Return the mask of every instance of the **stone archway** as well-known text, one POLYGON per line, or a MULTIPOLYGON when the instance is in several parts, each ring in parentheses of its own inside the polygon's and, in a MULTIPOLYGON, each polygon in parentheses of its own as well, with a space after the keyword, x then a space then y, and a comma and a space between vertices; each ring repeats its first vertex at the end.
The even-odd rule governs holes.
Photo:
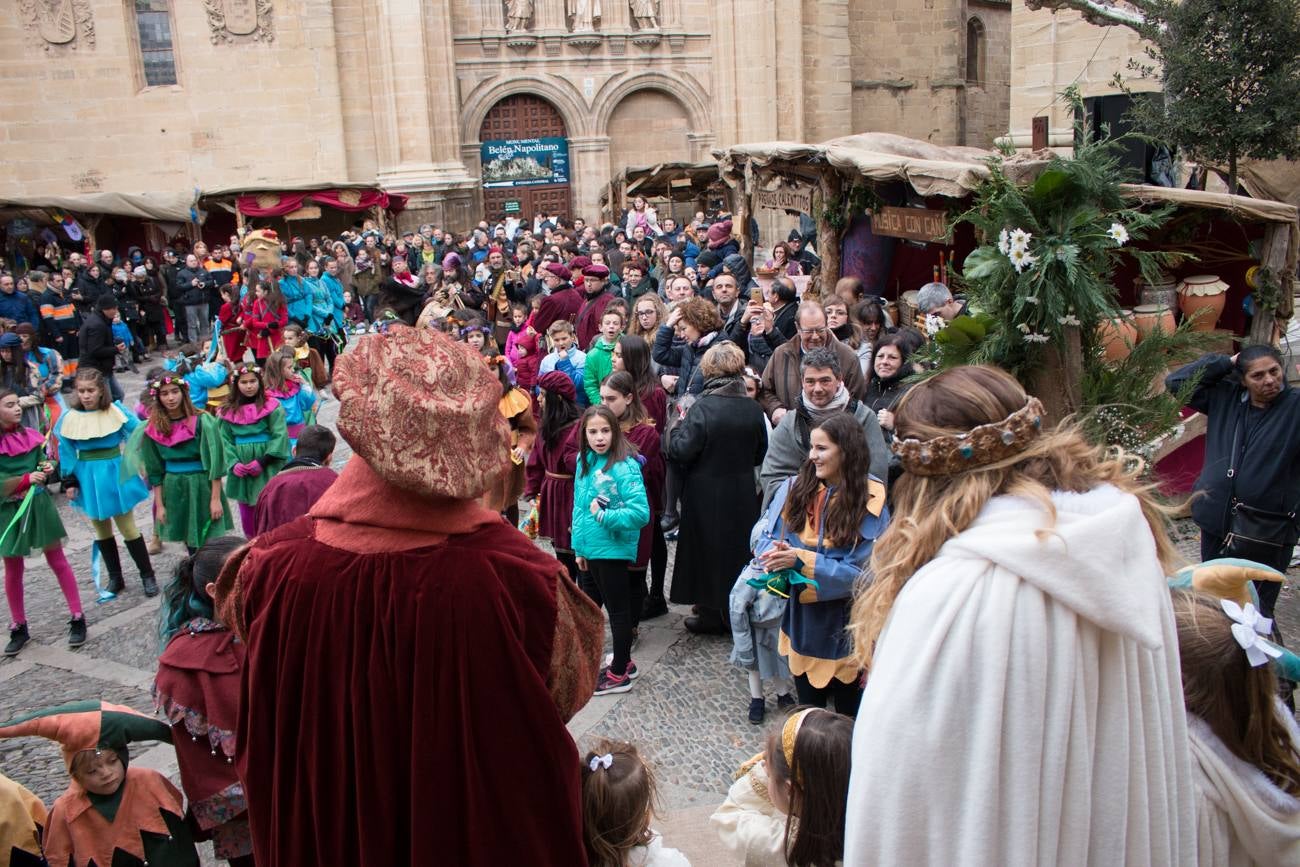
POLYGON ((569 129, 559 111, 551 102, 537 95, 518 93, 499 99, 485 114, 479 128, 477 140, 481 147, 481 181, 483 185, 483 213, 490 221, 505 215, 516 215, 527 221, 543 211, 551 215, 571 216, 572 212, 571 193, 572 168, 568 145, 569 129))

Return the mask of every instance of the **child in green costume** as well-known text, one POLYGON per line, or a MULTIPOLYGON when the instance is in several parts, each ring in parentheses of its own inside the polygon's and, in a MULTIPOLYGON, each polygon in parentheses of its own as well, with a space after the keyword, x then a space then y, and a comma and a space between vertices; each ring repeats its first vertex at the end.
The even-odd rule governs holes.
POLYGON ((69 645, 76 648, 86 641, 86 626, 75 577, 62 549, 62 541, 67 535, 56 508, 44 486, 54 469, 46 458, 44 437, 37 431, 22 425, 23 408, 16 393, 8 389, 0 389, 0 549, 3 562, 5 591, 12 619, 10 639, 3 652, 5 656, 15 656, 30 639, 24 605, 24 558, 34 551, 42 551, 57 579, 71 614, 69 645))
POLYGON ((222 481, 227 471, 227 460, 217 419, 196 410, 190 400, 186 381, 177 374, 167 373, 150 383, 149 392, 151 402, 148 422, 133 435, 133 440, 154 496, 156 531, 162 540, 183 542, 192 555, 208 538, 222 535, 233 527, 222 481))
POLYGON ((276 399, 267 395, 260 366, 240 363, 231 374, 229 394, 217 414, 222 440, 225 445, 228 495, 239 504, 242 528, 246 537, 253 538, 256 528, 254 509, 258 496, 263 488, 290 457, 285 412, 276 399))

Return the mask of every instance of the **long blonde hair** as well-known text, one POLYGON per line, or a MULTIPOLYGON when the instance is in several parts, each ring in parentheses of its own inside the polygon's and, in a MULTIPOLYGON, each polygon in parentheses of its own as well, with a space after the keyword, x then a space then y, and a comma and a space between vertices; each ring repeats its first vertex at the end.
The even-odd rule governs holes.
MULTIPOLYGON (((892 490, 891 522, 875 545, 871 560, 871 583, 857 593, 850 626, 855 655, 864 668, 870 667, 875 645, 896 598, 908 580, 935 556, 945 542, 968 528, 991 498, 1004 495, 1019 496, 1042 504, 1049 521, 1038 533, 1049 534, 1056 515, 1050 496, 1053 491, 1085 492, 1107 483, 1138 498, 1163 567, 1171 573, 1181 560, 1167 532, 1169 510, 1156 500, 1154 489, 1137 478, 1142 468, 1089 442, 1076 425, 1067 422, 1037 437, 1010 465, 997 465, 944 476, 902 475, 892 490)), ((996 423, 1025 406, 1028 396, 1017 380, 1002 370, 986 366, 967 366, 946 371, 910 389, 895 410, 896 437, 924 440, 968 431, 979 425, 996 423)))

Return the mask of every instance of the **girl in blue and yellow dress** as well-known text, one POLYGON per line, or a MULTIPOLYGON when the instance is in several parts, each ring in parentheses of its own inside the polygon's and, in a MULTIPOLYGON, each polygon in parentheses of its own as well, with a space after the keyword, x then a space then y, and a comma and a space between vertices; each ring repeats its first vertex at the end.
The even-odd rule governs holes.
POLYGON ((148 422, 133 435, 129 451, 138 456, 154 496, 155 526, 159 539, 184 542, 191 555, 207 541, 230 530, 233 526, 222 483, 227 471, 226 454, 217 420, 213 416, 197 411, 190 400, 187 380, 175 373, 165 373, 149 384, 150 412, 148 422))
POLYGON ((117 594, 125 588, 120 557, 113 530, 114 523, 121 533, 125 545, 138 570, 145 595, 152 597, 159 592, 146 543, 136 525, 132 511, 136 505, 148 499, 149 489, 137 474, 124 475, 122 468, 122 447, 141 422, 120 404, 112 401, 107 382, 100 371, 88 367, 79 370, 74 381, 76 398, 56 424, 63 491, 68 494, 73 507, 88 517, 94 529, 95 543, 108 571, 107 591, 117 594))
POLYGON ((286 346, 275 351, 268 357, 264 377, 266 393, 277 401, 284 412, 290 450, 296 447, 297 438, 303 427, 315 423, 316 410, 319 403, 318 395, 309 382, 298 372, 294 349, 286 346))
POLYGON ((75 577, 62 549, 62 541, 67 535, 56 508, 44 486, 54 471, 45 453, 45 438, 37 431, 22 424, 23 409, 15 392, 0 388, 0 551, 3 564, 5 593, 12 619, 9 642, 3 651, 5 656, 15 656, 30 639, 24 605, 24 558, 34 551, 41 551, 55 575, 70 611, 69 646, 79 646, 86 641, 86 626, 75 577))
POLYGON ((256 526, 254 508, 261 491, 275 474, 290 459, 285 413, 276 399, 267 395, 260 367, 250 364, 239 364, 230 376, 228 397, 216 414, 225 451, 228 496, 239 504, 241 524, 246 537, 253 538, 256 526))

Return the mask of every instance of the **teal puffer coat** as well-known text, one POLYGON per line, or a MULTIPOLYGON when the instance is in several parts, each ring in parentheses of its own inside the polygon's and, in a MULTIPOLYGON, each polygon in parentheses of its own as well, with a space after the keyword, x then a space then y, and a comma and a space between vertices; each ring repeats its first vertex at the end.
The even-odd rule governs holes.
POLYGON ((580 459, 576 468, 572 530, 572 545, 575 556, 592 560, 635 560, 641 528, 649 522, 650 512, 639 461, 635 458, 627 458, 605 471, 605 457, 587 453, 584 459, 580 459), (591 501, 600 495, 606 496, 610 502, 596 517, 590 513, 591 501))

